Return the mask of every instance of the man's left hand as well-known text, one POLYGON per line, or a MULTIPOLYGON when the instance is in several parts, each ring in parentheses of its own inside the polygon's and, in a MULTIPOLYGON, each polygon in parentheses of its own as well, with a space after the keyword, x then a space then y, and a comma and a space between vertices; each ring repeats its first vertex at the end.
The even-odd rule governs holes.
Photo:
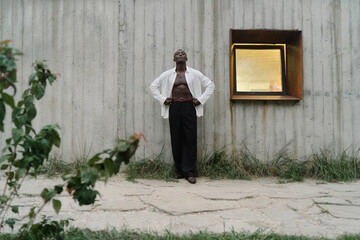
POLYGON ((192 101, 195 106, 197 106, 201 104, 200 101, 199 102, 197 98, 193 98, 193 100, 192 101))

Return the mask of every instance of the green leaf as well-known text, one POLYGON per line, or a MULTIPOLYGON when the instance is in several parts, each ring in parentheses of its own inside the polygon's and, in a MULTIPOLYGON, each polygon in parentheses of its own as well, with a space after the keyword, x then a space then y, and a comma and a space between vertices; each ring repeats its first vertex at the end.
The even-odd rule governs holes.
POLYGON ((15 219, 11 218, 10 218, 6 220, 5 223, 10 226, 11 229, 13 229, 15 223, 15 219))
POLYGON ((6 164, 2 164, 4 165, 1 165, 0 169, 3 170, 7 169, 8 167, 8 165, 6 164))
POLYGON ((21 128, 25 123, 27 118, 27 116, 22 115, 22 109, 21 107, 17 107, 13 110, 12 115, 12 120, 15 125, 17 128, 21 128))
POLYGON ((15 108, 14 98, 6 93, 3 92, 1 97, 3 101, 7 104, 13 109, 15 108))
POLYGON ((89 189, 80 189, 76 191, 73 197, 74 197, 74 199, 78 200, 80 206, 85 205, 89 205, 94 203, 95 201, 96 196, 99 194, 97 191, 89 189))
POLYGON ((42 98, 44 96, 45 92, 45 87, 39 83, 37 83, 33 86, 32 91, 33 95, 34 94, 36 99, 38 100, 42 98))
POLYGON ((10 78, 6 78, 6 80, 7 84, 11 84, 10 85, 13 89, 14 90, 13 97, 16 93, 17 89, 15 85, 14 80, 13 82, 10 78))
POLYGON ((108 158, 104 160, 104 164, 105 170, 104 168, 106 178, 107 178, 113 175, 114 173, 114 165, 113 161, 109 158, 108 158))
POLYGON ((56 185, 54 188, 55 192, 58 194, 60 194, 63 190, 63 186, 61 185, 56 185))
POLYGON ((129 145, 127 141, 123 141, 119 143, 117 147, 117 151, 122 152, 123 152, 127 151, 130 145, 129 145))
POLYGON ((19 209, 18 206, 12 206, 12 212, 17 213, 19 213, 19 209))
POLYGON ((49 148, 49 142, 45 139, 41 139, 41 141, 40 141, 43 146, 43 148, 46 148, 44 149, 49 148))
POLYGON ((34 219, 36 215, 35 212, 35 207, 31 208, 31 209, 29 213, 29 217, 30 219, 34 219))
POLYGON ((27 110, 27 121, 30 122, 36 117, 37 113, 37 111, 34 104, 31 105, 33 106, 30 106, 27 110))
POLYGON ((101 160, 101 157, 99 157, 101 153, 99 153, 95 155, 90 159, 89 160, 88 162, 89 166, 92 166, 97 162, 101 160))
POLYGON ((15 61, 10 60, 9 62, 8 60, 7 66, 7 70, 8 72, 12 71, 16 69, 16 65, 15 61))
POLYGON ((122 155, 120 158, 120 154, 117 154, 116 157, 114 164, 114 172, 117 174, 119 172, 122 161, 123 163, 122 155))
POLYGON ((16 76, 17 78, 16 73, 16 69, 15 69, 9 73, 9 78, 14 82, 16 82, 16 76))
POLYGON ((17 169, 15 176, 16 181, 18 181, 18 180, 26 175, 26 169, 17 169))
POLYGON ((0 163, 2 163, 2 162, 7 160, 11 158, 12 154, 7 154, 0 157, 0 163))
POLYGON ((29 83, 31 83, 35 80, 36 76, 36 73, 34 73, 30 75, 29 79, 29 83))
POLYGON ((96 168, 92 167, 93 168, 88 168, 84 170, 81 171, 81 183, 86 183, 84 184, 90 185, 94 187, 96 182, 98 178, 98 170, 96 168))
POLYGON ((56 213, 58 214, 61 208, 61 201, 54 199, 52 200, 53 206, 53 207, 56 213))
MULTIPOLYGON (((22 99, 25 99, 27 95, 28 97, 29 95, 29 94, 31 90, 32 89, 27 89, 23 92, 22 97, 22 99)), ((19 102, 18 105, 19 107, 19 102)))
POLYGON ((8 179, 11 180, 14 178, 14 172, 12 171, 8 173, 8 179))
POLYGON ((50 191, 46 188, 45 187, 41 193, 41 197, 45 200, 43 201, 48 202, 56 195, 56 192, 54 191, 50 191))
POLYGON ((52 144, 53 144, 57 147, 59 148, 61 143, 61 139, 57 131, 55 130, 54 129, 54 134, 52 136, 51 141, 52 139, 52 144))
POLYGON ((31 95, 27 96, 26 96, 24 100, 25 109, 26 108, 30 108, 28 107, 35 105, 33 104, 34 100, 34 97, 31 95))
POLYGON ((21 140, 22 136, 24 132, 23 133, 23 129, 19 128, 21 129, 17 128, 13 128, 12 131, 12 137, 14 141, 15 145, 17 145, 21 140))
POLYGON ((4 204, 5 203, 9 200, 11 199, 7 196, 5 195, 1 195, 3 196, 0 196, 0 203, 4 204))

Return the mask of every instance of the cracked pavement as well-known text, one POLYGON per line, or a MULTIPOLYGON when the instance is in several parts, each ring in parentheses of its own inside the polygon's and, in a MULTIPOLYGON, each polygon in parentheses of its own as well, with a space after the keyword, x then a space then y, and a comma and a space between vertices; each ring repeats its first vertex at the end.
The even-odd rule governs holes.
MULTIPOLYGON (((245 180, 212 180, 199 177, 196 185, 190 184, 184 179, 174 182, 138 179, 135 183, 127 181, 122 175, 110 179, 107 184, 97 182, 96 189, 101 193, 94 205, 79 207, 65 190, 57 199, 61 200, 62 206, 60 213, 56 215, 50 203, 43 209, 42 215, 52 216, 56 219, 72 218, 71 226, 96 230, 110 229, 115 228, 119 230, 123 228, 130 230, 151 231, 161 233, 168 231, 181 234, 191 232, 205 231, 219 233, 225 231, 242 231, 253 232, 259 229, 269 232, 292 235, 301 235, 317 237, 323 236, 332 238, 347 233, 355 234, 360 232, 360 181, 345 183, 325 183, 314 180, 306 180, 300 183, 278 183, 278 179, 270 178, 262 178, 249 181, 245 180)), ((62 182, 61 179, 38 178, 25 180, 20 192, 20 198, 14 200, 14 204, 19 205, 20 216, 26 214, 32 206, 39 206, 42 202, 40 193, 44 187, 51 187, 62 182)))

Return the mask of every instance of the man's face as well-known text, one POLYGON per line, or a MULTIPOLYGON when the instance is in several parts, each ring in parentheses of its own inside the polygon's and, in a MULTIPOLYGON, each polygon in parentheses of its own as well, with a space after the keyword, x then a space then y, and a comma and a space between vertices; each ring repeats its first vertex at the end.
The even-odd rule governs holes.
POLYGON ((180 49, 176 51, 174 55, 174 62, 179 63, 183 62, 184 63, 188 60, 187 57, 187 56, 186 52, 180 49))

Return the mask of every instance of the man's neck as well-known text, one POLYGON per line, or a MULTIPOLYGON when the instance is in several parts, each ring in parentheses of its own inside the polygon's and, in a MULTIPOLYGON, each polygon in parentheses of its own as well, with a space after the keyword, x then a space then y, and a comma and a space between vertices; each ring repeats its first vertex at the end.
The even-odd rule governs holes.
POLYGON ((176 72, 185 72, 187 68, 186 69, 186 64, 184 63, 177 63, 176 66, 176 72))

